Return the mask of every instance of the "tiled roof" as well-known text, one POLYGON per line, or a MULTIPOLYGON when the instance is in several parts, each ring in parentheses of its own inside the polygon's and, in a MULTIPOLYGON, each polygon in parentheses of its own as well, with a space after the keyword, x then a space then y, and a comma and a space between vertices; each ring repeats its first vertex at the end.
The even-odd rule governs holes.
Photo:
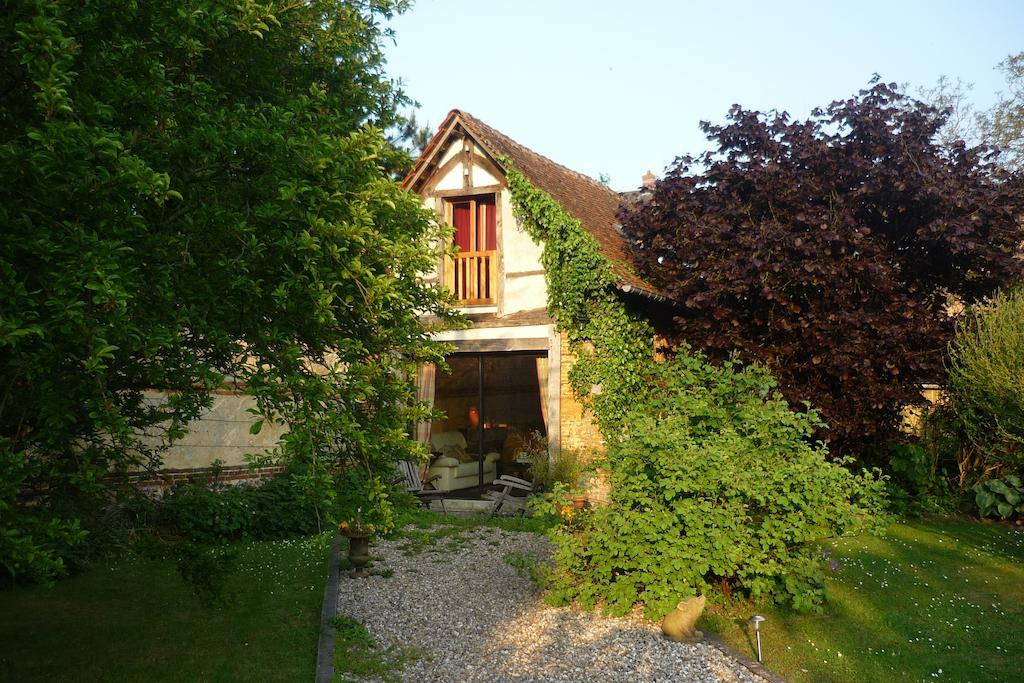
MULTIPOLYGON (((611 261, 613 270, 621 285, 628 291, 634 289, 645 294, 659 296, 658 291, 635 275, 629 253, 631 246, 619 229, 616 215, 621 203, 621 197, 608 187, 584 175, 563 166, 525 147, 471 115, 456 109, 452 110, 421 156, 421 161, 430 156, 446 131, 458 123, 480 143, 498 164, 498 156, 507 156, 515 167, 536 187, 548 193, 569 213, 580 221, 582 227, 595 237, 606 257, 611 261)), ((406 183, 418 173, 420 162, 406 178, 406 183)))

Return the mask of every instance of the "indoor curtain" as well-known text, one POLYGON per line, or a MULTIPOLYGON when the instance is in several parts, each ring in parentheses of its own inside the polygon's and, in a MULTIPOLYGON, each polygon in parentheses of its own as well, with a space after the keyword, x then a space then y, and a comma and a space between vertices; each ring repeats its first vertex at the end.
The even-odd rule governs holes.
MULTIPOLYGON (((416 387, 417 391, 417 400, 426 403, 432 408, 434 404, 436 367, 433 363, 426 363, 419 366, 417 373, 416 387)), ((430 443, 432 422, 428 421, 417 423, 415 433, 416 440, 421 443, 430 443)))
POLYGON ((541 412, 546 434, 549 430, 548 421, 549 406, 548 405, 548 359, 545 355, 536 359, 536 367, 539 390, 541 412))

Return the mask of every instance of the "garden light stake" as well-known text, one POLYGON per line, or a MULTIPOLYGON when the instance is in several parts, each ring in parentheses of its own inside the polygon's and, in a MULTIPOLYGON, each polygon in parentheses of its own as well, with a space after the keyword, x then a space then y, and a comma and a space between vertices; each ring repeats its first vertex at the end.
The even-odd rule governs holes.
POLYGON ((762 663, 762 654, 760 630, 759 631, 760 623, 767 619, 761 615, 754 615, 751 619, 754 625, 757 649, 757 661, 762 663))

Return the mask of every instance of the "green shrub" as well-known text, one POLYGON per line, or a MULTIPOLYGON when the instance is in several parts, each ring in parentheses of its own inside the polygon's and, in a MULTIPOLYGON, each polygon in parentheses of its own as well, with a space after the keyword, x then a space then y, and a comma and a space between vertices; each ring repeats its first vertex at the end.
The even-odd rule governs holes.
POLYGON ((886 475, 886 487, 891 509, 901 516, 935 512, 952 512, 957 508, 958 497, 950 485, 952 474, 949 469, 950 462, 943 456, 938 444, 927 440, 917 443, 892 443, 887 446, 886 475))
POLYGON ((648 617, 660 618, 683 598, 715 589, 744 592, 755 598, 787 602, 799 609, 817 609, 824 597, 823 579, 827 561, 818 543, 824 539, 862 530, 877 522, 884 498, 883 483, 873 472, 852 473, 843 459, 829 461, 825 445, 812 439, 820 422, 815 411, 793 412, 777 392, 775 383, 766 370, 730 362, 715 367, 698 354, 683 354, 653 370, 653 392, 627 414, 623 433, 610 441, 603 469, 609 473, 610 504, 570 515, 569 521, 553 530, 556 565, 547 577, 555 603, 575 601, 588 608, 600 604, 611 613, 621 614, 641 602, 648 617))
POLYGON ((208 607, 226 603, 232 598, 227 589, 227 583, 237 566, 238 559, 237 550, 223 546, 215 547, 183 543, 177 546, 178 555, 177 568, 180 575, 191 587, 201 604, 208 607))
POLYGON ((991 479, 979 483, 973 488, 976 494, 975 501, 981 517, 998 516, 1003 519, 1008 519, 1016 515, 1024 515, 1024 487, 1020 478, 1015 475, 1007 475, 1003 480, 991 479))
POLYGON ((309 534, 317 531, 316 511, 310 503, 302 499, 289 474, 264 481, 261 485, 211 486, 193 482, 175 487, 165 495, 159 506, 159 517, 162 525, 168 527, 188 541, 204 543, 249 538, 262 540, 309 534))
POLYGON ((1018 473, 1024 468, 1024 290, 1019 289, 1009 293, 1001 293, 989 304, 974 308, 959 326, 950 350, 948 385, 948 410, 952 415, 951 425, 965 448, 974 450, 964 458, 973 461, 974 478, 979 479, 1007 470, 1018 473))
POLYGON ((257 539, 274 539, 300 535, 307 535, 318 531, 314 511, 309 503, 296 495, 295 486, 290 476, 286 475, 270 479, 256 487, 250 488, 247 493, 252 513, 250 537, 257 539))
POLYGON ((397 493, 392 483, 393 479, 389 479, 360 468, 352 468, 335 477, 335 509, 332 513, 336 521, 344 520, 355 521, 359 517, 364 524, 373 525, 378 533, 387 534, 394 528, 396 517, 396 500, 400 504, 408 504, 409 496, 397 493))
POLYGON ((530 459, 529 472, 537 491, 551 491, 556 484, 561 483, 572 488, 578 486, 580 477, 583 471, 583 462, 579 454, 575 451, 566 449, 555 453, 549 452, 547 439, 539 432, 533 432, 524 446, 524 450, 528 453, 530 459))

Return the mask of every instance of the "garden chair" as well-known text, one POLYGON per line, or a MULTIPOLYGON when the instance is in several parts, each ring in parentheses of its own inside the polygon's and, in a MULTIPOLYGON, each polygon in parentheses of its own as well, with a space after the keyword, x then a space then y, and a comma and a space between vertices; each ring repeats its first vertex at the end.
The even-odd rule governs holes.
POLYGON ((488 516, 492 516, 499 512, 509 515, 519 513, 525 516, 527 496, 533 491, 533 482, 510 475, 504 475, 494 480, 493 485, 499 488, 483 493, 482 497, 494 502, 488 516), (522 491, 526 493, 518 495, 513 495, 513 491, 522 491))
POLYGON ((445 491, 425 488, 425 485, 431 485, 436 480, 441 478, 441 474, 435 475, 424 481, 421 477, 419 465, 411 461, 399 461, 398 468, 401 476, 395 480, 394 484, 404 484, 408 491, 416 496, 423 507, 429 509, 429 503, 433 500, 439 500, 443 514, 447 514, 445 506, 445 491))

